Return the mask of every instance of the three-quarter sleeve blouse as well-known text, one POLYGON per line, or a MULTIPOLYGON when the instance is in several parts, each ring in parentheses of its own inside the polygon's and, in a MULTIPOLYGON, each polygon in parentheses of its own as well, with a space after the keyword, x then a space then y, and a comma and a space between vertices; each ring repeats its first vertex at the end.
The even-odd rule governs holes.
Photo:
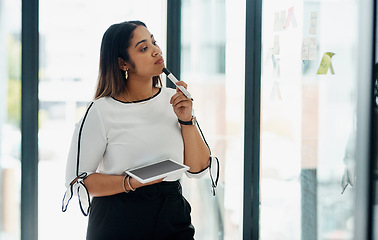
MULTIPOLYGON (((184 144, 179 123, 170 103, 171 98, 177 90, 162 87, 152 98, 136 102, 123 102, 111 97, 102 97, 90 103, 84 115, 75 127, 68 156, 66 168, 66 179, 65 183, 67 190, 62 203, 62 210, 66 211, 69 202, 73 195, 78 195, 81 209, 84 215, 87 215, 90 207, 90 198, 83 180, 92 173, 99 173, 117 175, 123 175, 126 170, 145 165, 166 159, 170 159, 179 163, 184 163, 184 144)), ((208 171, 204 170, 197 173, 185 172, 188 177, 200 178, 208 171)), ((181 178, 182 173, 167 176, 163 181, 175 181, 181 178)))

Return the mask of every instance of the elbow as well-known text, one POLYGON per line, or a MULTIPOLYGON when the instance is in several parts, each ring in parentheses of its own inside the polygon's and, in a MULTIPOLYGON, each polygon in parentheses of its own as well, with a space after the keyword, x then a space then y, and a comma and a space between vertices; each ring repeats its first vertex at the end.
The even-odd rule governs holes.
POLYGON ((196 159, 200 159, 200 160, 190 164, 186 164, 190 167, 189 172, 192 173, 198 173, 203 171, 208 168, 208 167, 210 163, 210 154, 207 154, 201 157, 196 159))

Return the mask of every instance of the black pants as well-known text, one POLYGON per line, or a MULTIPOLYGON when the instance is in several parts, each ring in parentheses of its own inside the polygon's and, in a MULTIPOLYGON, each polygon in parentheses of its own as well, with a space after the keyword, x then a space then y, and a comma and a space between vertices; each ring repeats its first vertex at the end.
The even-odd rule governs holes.
POLYGON ((181 184, 177 181, 173 182, 164 182, 139 188, 135 192, 123 193, 110 196, 93 198, 88 223, 87 236, 87 240, 164 240, 193 240, 194 232, 194 228, 191 223, 191 209, 190 205, 182 195, 181 184))

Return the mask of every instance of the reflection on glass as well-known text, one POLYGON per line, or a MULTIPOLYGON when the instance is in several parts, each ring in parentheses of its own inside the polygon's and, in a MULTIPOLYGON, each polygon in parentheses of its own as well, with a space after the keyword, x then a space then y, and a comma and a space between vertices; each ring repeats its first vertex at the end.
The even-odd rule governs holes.
POLYGON ((21 98, 21 1, 0 0, 0 98, 0 190, 0 239, 15 240, 20 238, 20 189, 21 185, 20 180, 20 149, 21 136, 20 132, 21 98))
POLYGON ((181 59, 182 79, 188 83, 190 92, 195 100, 194 107, 197 118, 214 155, 218 156, 220 161, 220 176, 216 197, 212 197, 210 180, 207 176, 203 179, 184 181, 184 194, 192 205, 192 215, 193 223, 196 229, 196 239, 207 239, 211 240, 226 239, 241 239, 242 234, 241 221, 242 217, 243 143, 244 62, 245 1, 231 1, 223 0, 217 1, 183 0, 182 5, 181 59))
POLYGON ((50 240, 53 233, 54 240, 65 239, 85 239, 87 220, 81 213, 77 199, 73 199, 66 213, 62 213, 60 204, 65 190, 64 182, 65 176, 66 159, 70 142, 75 124, 83 114, 89 102, 93 100, 97 78, 99 62, 99 52, 102 35, 111 24, 129 20, 141 20, 146 23, 149 29, 154 35, 160 46, 165 54, 166 18, 166 1, 147 0, 139 1, 124 0, 114 1, 104 1, 96 0, 92 1, 78 0, 65 1, 51 0, 41 0, 39 4, 40 8, 40 76, 39 93, 40 105, 39 118, 40 122, 39 137, 40 158, 39 169, 39 240, 50 240))
POLYGON ((308 240, 325 239, 352 239, 353 235, 355 141, 356 97, 357 82, 355 78, 357 71, 355 53, 358 29, 353 19, 357 19, 357 3, 353 1, 291 1, 263 0, 263 32, 261 129, 261 239, 304 239, 308 240))

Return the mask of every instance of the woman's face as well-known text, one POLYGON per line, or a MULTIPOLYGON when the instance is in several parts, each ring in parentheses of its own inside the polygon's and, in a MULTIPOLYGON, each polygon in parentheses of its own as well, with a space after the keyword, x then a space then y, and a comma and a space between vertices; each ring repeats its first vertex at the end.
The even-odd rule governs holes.
POLYGON ((129 46, 128 51, 131 60, 134 64, 134 66, 130 66, 128 63, 129 71, 129 75, 134 74, 143 77, 150 77, 159 75, 162 73, 162 69, 165 67, 163 58, 161 50, 157 44, 152 34, 146 28, 142 26, 138 26, 133 32, 133 37, 131 40, 130 48, 129 46))

